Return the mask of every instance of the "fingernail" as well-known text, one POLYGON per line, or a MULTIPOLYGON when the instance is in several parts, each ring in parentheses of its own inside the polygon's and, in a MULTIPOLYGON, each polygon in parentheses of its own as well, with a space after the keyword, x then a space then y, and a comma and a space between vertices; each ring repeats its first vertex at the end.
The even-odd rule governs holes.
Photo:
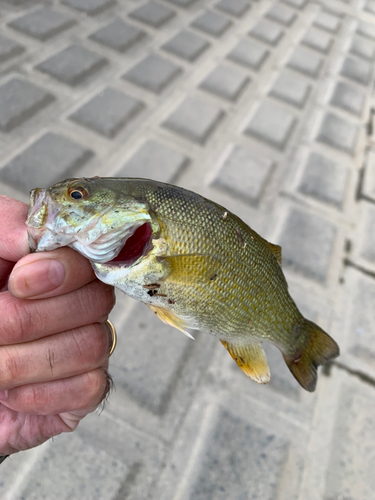
POLYGON ((44 294, 55 289, 63 283, 65 276, 65 269, 60 261, 52 259, 43 259, 15 268, 10 277, 8 287, 11 293, 18 298, 29 298, 44 294))
POLYGON ((5 391, 0 391, 0 401, 6 401, 8 398, 8 390, 3 390, 5 391))

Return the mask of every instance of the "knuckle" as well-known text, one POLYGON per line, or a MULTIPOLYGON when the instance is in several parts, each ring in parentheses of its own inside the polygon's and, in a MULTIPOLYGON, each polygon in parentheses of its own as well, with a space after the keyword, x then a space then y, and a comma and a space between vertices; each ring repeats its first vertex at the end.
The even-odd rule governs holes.
POLYGON ((0 348, 0 382, 2 390, 10 389, 15 386, 20 377, 21 370, 21 364, 20 360, 14 351, 14 347, 11 351, 5 347, 0 348))
POLYGON ((96 369, 86 374, 87 398, 86 405, 90 407, 97 406, 103 400, 106 395, 107 391, 107 378, 108 378, 106 370, 102 369, 96 369))
POLYGON ((108 357, 109 341, 110 343, 108 332, 104 324, 95 323, 78 329, 79 333, 74 338, 80 357, 84 357, 89 359, 93 366, 100 364, 105 359, 108 357))

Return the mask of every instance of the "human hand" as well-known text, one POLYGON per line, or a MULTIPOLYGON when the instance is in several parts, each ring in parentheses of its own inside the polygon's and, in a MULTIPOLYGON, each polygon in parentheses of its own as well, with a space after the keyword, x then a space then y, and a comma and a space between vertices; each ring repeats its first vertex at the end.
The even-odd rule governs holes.
POLYGON ((29 254, 25 222, 28 208, 26 204, 4 196, 0 197, 0 455, 6 455, 34 447, 60 433, 73 431, 83 417, 95 409, 106 396, 110 387, 110 378, 107 373, 109 352, 112 345, 111 331, 105 322, 115 302, 113 288, 97 280, 89 262, 76 252, 68 248, 62 248, 50 252, 29 254))

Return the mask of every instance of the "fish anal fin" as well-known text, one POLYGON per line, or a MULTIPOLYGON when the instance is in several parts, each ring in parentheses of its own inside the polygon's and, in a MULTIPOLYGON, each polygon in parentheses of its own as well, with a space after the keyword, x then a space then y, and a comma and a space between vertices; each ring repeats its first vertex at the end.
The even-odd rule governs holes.
POLYGON ((147 304, 151 311, 155 313, 163 323, 167 324, 179 330, 185 334, 185 335, 194 340, 194 337, 184 329, 189 327, 185 321, 179 317, 173 312, 162 307, 149 304, 147 304))
POLYGON ((270 371, 265 353, 260 342, 254 342, 250 344, 236 345, 224 340, 220 340, 231 356, 233 358, 244 373, 253 380, 261 384, 265 384, 269 382, 270 378, 270 371))
POLYGON ((267 242, 271 252, 273 253, 276 258, 278 263, 279 263, 280 267, 282 266, 282 250, 280 246, 278 245, 273 244, 269 242, 267 242))

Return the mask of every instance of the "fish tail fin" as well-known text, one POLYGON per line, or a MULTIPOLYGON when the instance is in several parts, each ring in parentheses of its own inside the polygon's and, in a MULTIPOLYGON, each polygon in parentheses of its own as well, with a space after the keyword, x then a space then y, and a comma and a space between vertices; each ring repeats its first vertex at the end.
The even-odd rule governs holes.
POLYGON ((310 392, 314 392, 317 381, 317 367, 334 358, 339 355, 339 348, 336 342, 316 324, 304 318, 304 322, 301 327, 301 334, 306 336, 307 340, 302 350, 298 352, 296 356, 292 356, 283 354, 284 359, 288 367, 296 379, 303 388, 310 392))

